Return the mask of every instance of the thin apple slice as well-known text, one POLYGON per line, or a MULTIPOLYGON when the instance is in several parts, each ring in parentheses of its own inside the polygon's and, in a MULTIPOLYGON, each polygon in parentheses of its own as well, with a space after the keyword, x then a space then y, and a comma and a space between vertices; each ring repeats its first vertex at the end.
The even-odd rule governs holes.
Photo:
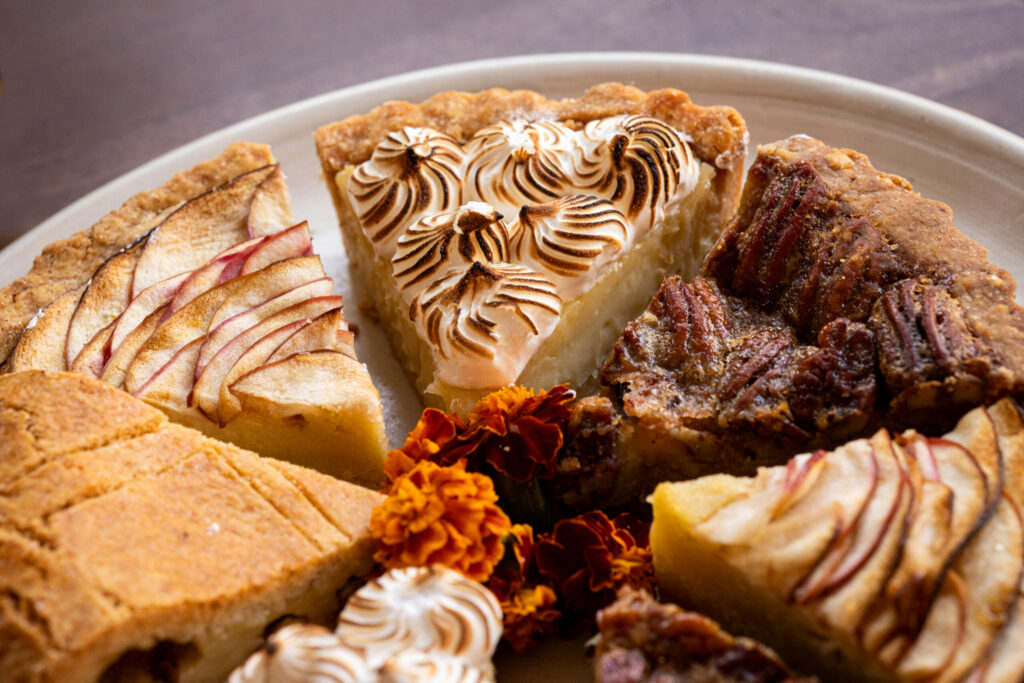
POLYGON ((303 257, 276 263, 258 272, 232 279, 199 296, 161 322, 158 328, 139 350, 125 369, 124 389, 133 394, 184 346, 194 340, 205 336, 219 313, 227 305, 233 314, 307 282, 323 277, 323 270, 318 257, 303 257))
MULTIPOLYGON (((342 297, 320 297, 304 300, 299 303, 274 313, 262 319, 253 319, 250 326, 221 347, 195 380, 194 387, 190 395, 190 404, 194 405, 212 420, 217 420, 217 410, 222 382, 236 362, 250 347, 268 334, 279 328, 301 320, 309 321, 332 309, 341 310, 342 297)), ((207 348, 208 336, 203 342, 203 348, 207 348)), ((197 355, 197 368, 199 362, 197 355)))
POLYGON ((188 274, 175 295, 165 314, 167 316, 178 310, 201 294, 238 275, 245 260, 264 238, 258 238, 243 242, 228 248, 200 267, 188 274))
POLYGON ((185 410, 192 379, 191 373, 201 344, 201 338, 194 340, 183 347, 162 367, 140 387, 135 396, 155 406, 172 412, 176 415, 185 410))
POLYGON ((1024 678, 1024 647, 1020 647, 1024 640, 1024 582, 1018 588, 1016 600, 1006 622, 986 656, 964 680, 973 683, 1020 683, 1024 678))
POLYGON ((155 310, 163 306, 173 298, 190 274, 182 273, 152 285, 144 290, 132 300, 116 320, 109 337, 109 350, 112 354, 119 349, 125 338, 155 310))
POLYGON ((104 364, 100 379, 105 382, 117 388, 123 388, 127 369, 138 352, 149 340, 159 327, 167 303, 152 312, 125 337, 116 351, 111 354, 104 364))
POLYGON ((940 570, 950 541, 953 509, 953 491, 936 479, 911 479, 917 486, 915 500, 899 563, 888 580, 884 591, 878 597, 860 626, 860 640, 865 651, 879 656, 886 664, 892 666, 901 654, 910 644, 910 638, 920 631, 934 598, 930 585, 940 570), (880 656, 884 647, 890 660, 880 656), (902 644, 893 645, 897 640, 902 644))
POLYGON ((244 333, 263 320, 285 309, 311 299, 330 296, 334 282, 329 278, 323 277, 301 285, 265 301, 222 322, 208 332, 198 359, 195 371, 197 380, 210 361, 226 344, 239 335, 244 333))
POLYGON ((974 457, 986 478, 986 505, 991 509, 1000 495, 1004 484, 1004 464, 998 443, 998 436, 991 418, 985 410, 973 410, 964 415, 958 422, 954 430, 946 435, 945 439, 961 445, 974 457))
MULTIPOLYGON (((1006 623, 1003 627, 986 656, 964 680, 990 683, 1018 683, 1024 679, 1024 633, 1024 578, 1018 586, 1017 597, 1006 623)), ((1016 403, 1009 399, 1004 399, 986 409, 998 435, 1000 450, 1003 456, 1005 477, 1004 495, 1015 502, 1019 512, 1024 498, 1024 421, 1016 403)))
MULTIPOLYGON (((883 593, 860 626, 865 649, 875 653, 889 666, 894 666, 913 643, 933 608, 946 573, 967 543, 991 515, 994 505, 988 503, 989 481, 974 454, 958 442, 948 439, 925 438, 915 433, 908 433, 901 438, 908 457, 916 463, 925 480, 919 491, 919 499, 907 533, 906 548, 892 574, 883 593)), ((993 450, 995 441, 991 424, 972 420, 958 438, 972 443, 972 448, 993 450)), ((1001 456, 990 453, 982 456, 992 463, 1001 456)))
POLYGON ((759 470, 754 486, 763 489, 763 494, 737 497, 717 513, 694 528, 698 535, 717 545, 730 563, 758 582, 771 586, 779 596, 789 597, 805 577, 812 573, 839 540, 844 529, 856 518, 873 488, 878 474, 872 447, 865 439, 845 445, 836 452, 819 456, 809 455, 799 456, 795 465, 759 470), (790 495, 799 497, 795 503, 787 502, 790 495))
POLYGON ((209 329, 214 330, 229 319, 304 284, 326 277, 319 256, 302 256, 274 263, 260 270, 244 276, 247 280, 246 286, 237 289, 222 305, 215 313, 209 324, 209 329))
POLYGON ((105 261, 96 271, 88 283, 69 325, 66 352, 68 367, 71 367, 84 346, 101 330, 105 328, 126 309, 131 299, 131 286, 133 274, 142 250, 145 237, 105 261))
POLYGON ((311 237, 307 221, 303 222, 265 238, 246 258, 240 270, 240 274, 247 274, 261 269, 275 262, 299 256, 309 256, 313 254, 311 237))
POLYGON ((892 443, 886 432, 881 431, 871 439, 879 464, 879 482, 857 528, 854 542, 849 553, 829 578, 829 591, 817 599, 814 611, 816 618, 840 632, 853 636, 876 595, 882 590, 898 558, 905 540, 907 517, 914 504, 913 480, 916 466, 907 462, 901 450, 892 443))
MULTIPOLYGON (((829 591, 844 580, 846 575, 855 571, 865 555, 865 534, 861 532, 860 524, 866 509, 878 513, 878 506, 870 504, 879 500, 875 495, 881 475, 878 455, 873 443, 860 440, 846 445, 847 454, 837 449, 835 457, 843 455, 850 457, 855 449, 863 449, 870 464, 870 476, 852 478, 849 485, 856 488, 852 495, 844 496, 845 500, 857 501, 859 507, 849 507, 836 540, 816 564, 814 570, 805 577, 793 591, 792 596, 795 601, 806 603, 829 591)), ((869 518, 864 520, 866 525, 873 521, 869 518)))
POLYGON ((896 474, 905 469, 901 452, 897 452, 887 433, 883 431, 876 433, 867 446, 872 454, 872 476, 869 487, 856 498, 861 501, 861 506, 849 520, 843 530, 841 541, 834 546, 812 574, 794 591, 793 598, 798 602, 809 603, 842 585, 861 567, 874 552, 891 517, 898 505, 900 479, 896 474), (888 490, 879 486, 880 482, 888 486, 888 490))
POLYGON ((1002 616, 1007 614, 1016 597, 1024 567, 1024 525, 1016 505, 1010 497, 1000 497, 994 513, 981 530, 971 540, 957 559, 946 578, 946 582, 957 582, 969 587, 963 593, 965 616, 964 628, 950 659, 944 656, 949 647, 951 625, 939 614, 930 614, 917 640, 896 669, 898 674, 912 680, 921 680, 927 677, 940 683, 960 680, 984 656, 1003 624, 1002 616), (942 652, 943 656, 936 656, 935 652, 942 652))
POLYGON ((98 379, 102 374, 109 355, 110 348, 109 343, 116 324, 116 320, 97 333, 83 348, 76 357, 69 369, 70 371, 88 375, 98 379))
POLYGON ((355 353, 349 351, 349 345, 344 342, 352 333, 345 328, 343 309, 339 308, 322 315, 287 339, 267 360, 267 364, 274 363, 295 354, 324 350, 333 350, 347 355, 351 358, 356 359, 355 353))
POLYGON ((220 426, 225 426, 241 412, 242 407, 240 402, 230 389, 238 379, 263 366, 276 349, 300 329, 311 323, 306 318, 278 328, 267 334, 247 349, 238 359, 225 375, 219 387, 219 397, 216 413, 220 426))
POLYGON ((221 426, 225 425, 235 418, 243 409, 241 401, 234 393, 232 389, 236 381, 266 365, 273 365, 283 359, 277 352, 286 347, 292 354, 317 352, 324 350, 323 345, 330 342, 342 316, 340 307, 327 312, 315 319, 304 324, 293 324, 270 333, 248 349, 235 363, 221 382, 219 401, 217 410, 221 426))
POLYGON ((132 298, 139 295, 147 287, 178 274, 196 269, 227 248, 249 239, 248 219, 253 200, 261 183, 280 169, 275 164, 243 174, 183 204, 154 229, 146 241, 133 275, 132 298))
POLYGON ((85 287, 80 286, 64 293, 39 312, 26 327, 12 352, 8 361, 8 368, 10 372, 32 369, 61 371, 67 369, 66 356, 67 329, 85 287))
POLYGON ((279 166, 258 186, 248 218, 248 230, 250 237, 259 237, 273 234, 289 226, 295 224, 291 212, 288 193, 283 172, 279 166))

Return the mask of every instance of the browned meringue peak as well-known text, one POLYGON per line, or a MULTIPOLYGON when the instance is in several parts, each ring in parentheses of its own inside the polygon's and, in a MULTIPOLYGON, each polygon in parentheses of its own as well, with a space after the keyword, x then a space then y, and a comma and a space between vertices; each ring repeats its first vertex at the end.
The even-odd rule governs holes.
POLYGON ((373 683, 378 680, 376 671, 367 664, 362 654, 345 646, 336 634, 325 628, 314 624, 294 623, 279 629, 269 637, 264 648, 251 655, 245 663, 234 671, 228 679, 228 683, 305 683, 312 680, 321 683, 373 683))
POLYGON ((356 168, 348 184, 349 200, 366 234, 383 257, 390 258, 403 228, 427 213, 455 210, 461 203, 461 171, 464 157, 461 146, 451 137, 433 129, 408 127, 390 134, 376 147, 371 158, 356 168))
POLYGON ((481 683, 490 679, 483 670, 468 663, 464 659, 413 650, 407 650, 399 653, 381 668, 379 682, 384 683, 481 683))
POLYGON ((575 144, 575 132, 559 122, 528 122, 520 120, 504 121, 478 131, 465 145, 465 158, 464 191, 467 197, 489 203, 506 216, 514 216, 522 205, 547 202, 565 194, 575 192, 575 186, 570 175, 575 144))
POLYGON ((674 129, 656 118, 637 115, 621 115, 589 122, 580 133, 573 163, 573 178, 582 190, 610 199, 632 223, 639 236, 663 219, 666 209, 691 193, 696 186, 699 170, 689 146, 674 129))
POLYGON ((452 267, 460 264, 508 262, 509 258, 509 231, 501 215, 490 205, 480 202, 468 202, 454 211, 427 215, 405 231, 398 241, 396 252, 392 259, 395 277, 404 295, 410 300, 424 286, 452 267))
POLYGON ((590 195, 577 194, 542 204, 526 205, 520 210, 518 220, 511 230, 513 236, 511 248, 514 261, 542 273, 554 283, 563 300, 571 300, 584 294, 622 252, 632 246, 631 234, 625 216, 609 201, 590 195))
POLYGON ((507 263, 489 264, 476 263, 451 268, 413 299, 409 314, 419 334, 434 350, 440 376, 453 385, 472 389, 499 386, 514 382, 536 349, 550 334, 558 323, 562 302, 553 283, 544 276, 521 265, 507 263))
POLYGON ((379 668, 401 651, 418 650, 434 655, 460 658, 473 667, 487 667, 502 633, 502 614, 495 596, 484 586, 440 565, 429 567, 413 567, 391 570, 366 584, 350 597, 339 617, 336 633, 344 644, 361 652, 372 667, 379 668))

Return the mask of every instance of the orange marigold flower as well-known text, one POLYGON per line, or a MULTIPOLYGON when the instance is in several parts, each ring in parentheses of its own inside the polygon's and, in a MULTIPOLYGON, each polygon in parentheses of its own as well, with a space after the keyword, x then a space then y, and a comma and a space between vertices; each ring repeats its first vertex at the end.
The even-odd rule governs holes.
POLYGON ((474 457, 479 457, 510 478, 520 481, 529 481, 537 477, 549 477, 554 476, 556 455, 562 446, 565 427, 570 416, 568 405, 576 395, 564 384, 536 395, 532 390, 516 386, 510 386, 489 394, 479 401, 468 417, 469 428, 461 440, 468 444, 473 444, 474 457))
POLYGON ((444 412, 434 408, 427 408, 423 412, 417 424, 408 436, 402 447, 389 452, 384 467, 389 482, 393 482, 400 476, 411 470, 417 462, 426 460, 445 466, 453 464, 463 457, 469 449, 457 439, 466 429, 465 424, 457 414, 444 412))
POLYGON ((421 461, 393 482, 387 499, 371 513, 371 531, 378 545, 375 560, 387 568, 440 564, 455 569, 471 579, 482 582, 486 581, 504 554, 503 538, 510 530, 510 521, 498 505, 492 481, 485 475, 465 471, 463 462, 446 468, 427 461, 421 461))
POLYGON ((551 534, 542 536, 537 542, 536 559, 538 571, 554 587, 565 603, 565 608, 584 620, 589 621, 597 610, 614 600, 616 588, 626 585, 636 588, 651 588, 654 584, 652 557, 649 547, 649 525, 627 513, 610 520, 602 511, 591 511, 577 517, 558 522, 551 534))

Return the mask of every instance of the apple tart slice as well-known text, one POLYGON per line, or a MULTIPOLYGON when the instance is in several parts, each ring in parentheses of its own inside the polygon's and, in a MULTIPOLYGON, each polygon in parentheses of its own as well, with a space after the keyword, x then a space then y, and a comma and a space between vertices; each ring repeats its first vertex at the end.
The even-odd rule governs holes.
POLYGON ((870 438, 852 441, 831 452, 819 451, 797 456, 781 467, 763 468, 751 479, 717 474, 688 482, 660 484, 653 495, 652 551, 660 585, 671 594, 738 631, 765 641, 795 666, 829 680, 974 681, 1020 681, 1024 676, 1024 657, 1020 652, 1024 558, 1024 427, 1019 406, 1009 398, 992 405, 972 410, 943 438, 927 438, 911 430, 893 438, 883 429, 870 438))
MULTIPOLYGON (((85 258, 76 277, 70 275, 71 264, 65 264, 63 284, 72 286, 47 304, 25 325, 5 364, 11 372, 29 369, 68 370, 94 376, 161 409, 175 421, 268 456, 284 459, 365 484, 378 485, 386 446, 379 397, 364 365, 358 362, 339 298, 314 251, 307 223, 293 224, 283 173, 265 147, 240 144, 228 150, 250 149, 253 162, 236 169, 239 173, 193 195, 195 184, 187 184, 175 196, 179 201, 137 225, 126 227, 137 216, 127 215, 118 238, 123 244, 98 265, 85 258)), ((72 239, 91 243, 100 241, 102 224, 72 239)), ((25 290, 34 298, 50 295, 53 289, 45 281, 25 290)), ((33 273, 7 289, 44 275, 39 263, 33 273)), ((19 319, 16 305, 6 307, 4 320, 19 319)), ((46 251, 53 259, 63 252, 58 248, 46 251)))
POLYGON ((326 126, 316 132, 318 150, 351 261, 390 337, 396 353, 427 403, 462 409, 492 389, 512 383, 542 388, 567 381, 580 387, 595 373, 625 322, 638 313, 663 277, 675 273, 692 275, 737 204, 748 135, 741 116, 729 107, 698 107, 681 91, 666 89, 647 93, 617 83, 593 87, 578 99, 550 100, 534 92, 493 89, 473 94, 445 92, 417 105, 392 101, 366 114, 326 126))

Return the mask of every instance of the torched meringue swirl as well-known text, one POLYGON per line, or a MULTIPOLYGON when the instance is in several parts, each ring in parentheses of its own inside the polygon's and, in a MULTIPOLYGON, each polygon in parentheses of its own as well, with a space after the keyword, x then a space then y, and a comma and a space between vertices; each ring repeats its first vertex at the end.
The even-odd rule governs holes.
POLYGON ((505 215, 514 216, 522 205, 547 202, 573 190, 574 185, 569 173, 574 146, 574 132, 562 124, 555 122, 527 122, 520 120, 502 122, 478 131, 466 144, 465 192, 467 196, 491 204, 505 215))
POLYGON ((513 383, 534 351, 556 326, 561 310, 561 301, 553 284, 542 275, 517 264, 483 264, 475 262, 470 266, 454 267, 416 296, 410 307, 410 317, 422 338, 432 345, 440 374, 457 386, 479 389, 513 383))
POLYGON ((317 681, 321 683, 374 683, 377 679, 376 671, 367 664, 362 654, 345 646, 337 635, 324 627, 312 624, 295 623, 281 628, 269 637, 264 648, 251 655, 244 664, 236 669, 228 679, 228 683, 304 683, 308 681, 317 681))
POLYGON ((469 202, 452 212, 443 212, 426 216, 410 227, 398 241, 396 253, 392 259, 394 276, 409 301, 412 297, 410 290, 421 283, 428 284, 450 268, 459 264, 508 262, 509 258, 509 230, 501 216, 492 206, 479 202, 469 202))
POLYGON ((414 650, 407 650, 397 654, 393 659, 383 666, 380 672, 380 683, 482 683, 489 679, 482 670, 459 658, 430 654, 414 650))
POLYGON ((370 159, 357 167, 348 183, 349 200, 365 232, 382 256, 390 258, 394 250, 394 244, 407 225, 427 213, 453 210, 461 204, 461 171, 463 163, 463 151, 459 143, 449 136, 433 129, 407 127, 390 134, 378 145, 370 159))
POLYGON ((511 229, 514 236, 511 247, 514 261, 543 273, 554 283, 563 299, 571 300, 585 293, 607 266, 614 262, 620 253, 631 246, 630 233, 626 219, 609 201, 590 195, 578 194, 546 203, 523 206, 519 214, 518 223, 511 229))
POLYGON ((359 589, 348 601, 340 616, 336 633, 347 646, 362 652, 372 667, 380 667, 402 650, 416 650, 459 658, 475 668, 488 665, 502 633, 502 614, 495 596, 482 585, 444 566, 393 569, 359 589))
POLYGON ((614 203, 633 224, 640 236, 663 218, 665 207, 686 196, 695 188, 699 170, 689 147, 674 129, 657 119, 638 115, 622 115, 589 122, 582 131, 573 170, 582 190, 607 198, 614 203))

